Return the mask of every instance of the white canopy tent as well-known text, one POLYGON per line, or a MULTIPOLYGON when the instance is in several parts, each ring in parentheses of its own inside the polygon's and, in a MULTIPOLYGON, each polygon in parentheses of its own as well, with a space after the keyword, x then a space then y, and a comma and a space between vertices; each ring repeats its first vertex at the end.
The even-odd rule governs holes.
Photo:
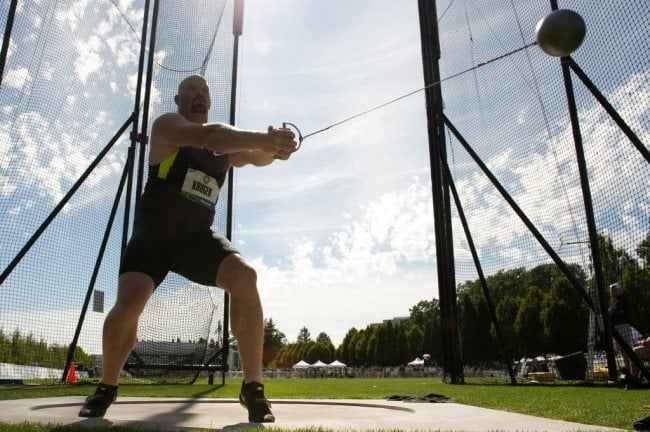
POLYGON ((327 367, 328 365, 320 360, 319 360, 310 366, 313 367, 327 367))
POLYGON ((424 360, 419 358, 420 357, 416 357, 413 361, 409 362, 408 365, 413 366, 420 366, 424 365, 424 360))
POLYGON ((312 367, 312 365, 308 363, 303 360, 300 360, 300 361, 292 366, 293 369, 300 369, 312 367))
POLYGON ((335 360, 328 364, 328 367, 341 368, 347 367, 345 366, 347 365, 337 360, 335 360))

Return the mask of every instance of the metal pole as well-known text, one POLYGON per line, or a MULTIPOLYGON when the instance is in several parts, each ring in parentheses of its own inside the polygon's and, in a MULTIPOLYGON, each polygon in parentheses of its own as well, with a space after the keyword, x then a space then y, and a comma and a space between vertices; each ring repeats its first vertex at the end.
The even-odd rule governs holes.
POLYGON ((3 41, 2 47, 0 53, 0 87, 1 85, 9 47, 10 45, 10 41, 14 20, 17 7, 18 0, 12 0, 8 12, 3 41))
POLYGON ((642 155, 649 164, 650 162, 650 152, 638 136, 634 133, 630 127, 622 118, 615 109, 602 94, 586 74, 569 55, 564 60, 590 91, 597 100, 632 143, 642 155))
POLYGON ((576 287, 583 299, 592 310, 596 310, 593 301, 581 283, 546 240, 543 236, 518 205, 512 197, 471 147, 467 141, 460 133, 447 117, 445 117, 445 124, 458 140, 459 142, 477 164, 484 173, 529 230, 571 283, 576 287))
MULTIPOLYGON (((122 192, 126 184, 125 210, 122 235, 121 256, 124 252, 128 238, 130 214, 131 194, 133 180, 135 155, 136 151, 135 142, 141 142, 141 154, 145 152, 143 148, 146 143, 146 134, 138 134, 138 129, 144 59, 146 45, 150 0, 145 0, 137 81, 132 118, 132 128, 130 136, 131 141, 124 170, 103 240, 86 296, 78 322, 73 340, 69 347, 67 359, 62 379, 65 381, 70 364, 73 359, 74 353, 83 324, 94 286, 117 210, 122 192)), ((136 195, 136 206, 140 196, 136 195)), ((148 87, 144 93, 148 96, 148 87)), ((147 83, 150 87, 151 83, 149 79, 147 83)))
POLYGON ((136 209, 137 210, 142 192, 145 160, 146 147, 148 143, 148 138, 147 134, 151 92, 151 88, 153 76, 153 65, 156 41, 158 15, 159 7, 159 0, 155 0, 152 15, 152 19, 150 37, 149 53, 147 67, 147 73, 143 106, 142 124, 140 138, 139 160, 138 165, 136 191, 135 195, 136 209))
MULTIPOLYGON (((234 40, 233 51, 230 108, 229 119, 230 125, 234 126, 236 122, 236 97, 238 70, 238 58, 239 38, 243 32, 244 0, 235 0, 233 16, 233 30, 234 40)), ((228 367, 229 345, 229 305, 230 301, 228 292, 224 291, 224 309, 223 332, 222 376, 222 384, 225 384, 225 374, 228 367)), ((231 166, 228 173, 227 217, 226 224, 226 237, 232 241, 234 178, 234 170, 231 166)))
POLYGON ((145 0, 143 22, 141 34, 141 41, 136 88, 133 113, 134 121, 130 137, 131 143, 128 150, 127 165, 128 176, 127 180, 122 237, 122 244, 121 249, 123 254, 126 248, 129 234, 129 226, 131 209, 132 191, 136 146, 136 142, 142 141, 138 133, 142 82, 147 35, 149 14, 150 0, 145 0))
MULTIPOLYGON (((444 119, 445 124, 484 173, 529 230, 563 273, 582 297, 591 310, 598 313, 595 303, 575 275, 563 261, 518 205, 471 147, 465 139, 445 115, 444 119)), ((639 365, 638 357, 634 353, 632 349, 625 344, 623 339, 616 329, 611 328, 612 336, 619 342, 626 353, 639 365)), ((647 378, 650 378, 650 374, 645 367, 641 369, 647 378)))
POLYGON ((435 0, 419 0, 419 9, 423 70, 426 88, 425 92, 428 123, 429 151, 431 170, 434 222, 436 245, 438 283, 441 312, 441 321, 443 348, 443 360, 445 372, 449 374, 453 384, 463 382, 458 332, 456 295, 453 257, 449 191, 442 168, 443 161, 446 157, 444 130, 442 94, 440 86, 431 84, 441 81, 439 67, 440 51, 435 0))
MULTIPOLYGON (((574 141, 584 203, 590 243, 594 273, 599 301, 600 311, 603 321, 603 333, 610 381, 616 381, 616 363, 613 348, 611 328, 607 313, 607 300, 605 293, 604 280, 596 227, 591 194, 578 117, 577 110, 569 66, 568 56, 561 59, 561 64, 574 141)), ((550 0, 552 11, 558 10, 558 0, 550 0)))
POLYGON ((62 382, 65 382, 69 369, 71 363, 74 359, 74 354, 83 325, 92 294, 94 290, 95 284, 100 268, 118 207, 128 173, 128 164, 126 164, 123 172, 109 217, 101 245, 98 254, 92 276, 91 277, 84 302, 82 307, 73 339, 69 347, 65 366, 62 377, 62 382))
POLYGON ((611 331, 607 309, 607 301, 605 283, 602 268, 602 262, 601 258, 590 187, 577 110, 569 66, 564 57, 561 61, 562 70, 575 147, 584 204, 596 284, 596 289, 599 299, 600 311, 603 321, 604 340, 610 380, 616 382, 616 364, 611 331))
POLYGON ((445 162, 443 167, 455 202, 459 217, 461 221, 472 256, 491 317, 502 354, 504 363, 506 366, 512 384, 517 384, 512 364, 512 360, 506 347, 502 334, 501 327, 498 322, 494 302, 487 284, 473 239, 464 212, 460 199, 454 184, 448 164, 445 162))

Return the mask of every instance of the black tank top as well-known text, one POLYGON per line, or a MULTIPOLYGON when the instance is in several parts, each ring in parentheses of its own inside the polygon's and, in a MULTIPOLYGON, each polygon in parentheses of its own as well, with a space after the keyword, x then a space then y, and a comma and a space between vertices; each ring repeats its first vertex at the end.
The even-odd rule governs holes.
POLYGON ((139 209, 147 213, 154 213, 158 216, 172 217, 178 222, 186 222, 192 224, 211 225, 214 215, 214 211, 220 190, 224 183, 229 166, 229 160, 227 155, 218 155, 209 150, 190 147, 180 147, 159 164, 149 166, 148 179, 140 204, 139 209))

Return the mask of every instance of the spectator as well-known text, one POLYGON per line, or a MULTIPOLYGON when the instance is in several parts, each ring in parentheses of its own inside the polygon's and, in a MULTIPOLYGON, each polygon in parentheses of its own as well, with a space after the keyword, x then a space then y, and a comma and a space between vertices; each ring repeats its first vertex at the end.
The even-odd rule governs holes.
MULTIPOLYGON (((609 288, 614 301, 609 308, 608 312, 610 319, 612 325, 621 336, 627 345, 631 348, 634 346, 631 323, 632 315, 632 306, 630 301, 624 293, 620 283, 612 283, 609 288)), ((624 361, 625 367, 627 371, 632 371, 630 358, 615 339, 615 348, 622 356, 624 361)))

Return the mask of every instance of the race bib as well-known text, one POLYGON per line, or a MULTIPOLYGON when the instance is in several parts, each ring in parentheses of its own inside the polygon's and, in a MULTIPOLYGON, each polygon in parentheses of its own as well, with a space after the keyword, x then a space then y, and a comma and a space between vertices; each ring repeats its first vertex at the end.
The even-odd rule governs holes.
POLYGON ((220 189, 216 179, 200 171, 188 168, 180 193, 180 195, 187 199, 198 203, 208 207, 213 208, 217 201, 220 189))

